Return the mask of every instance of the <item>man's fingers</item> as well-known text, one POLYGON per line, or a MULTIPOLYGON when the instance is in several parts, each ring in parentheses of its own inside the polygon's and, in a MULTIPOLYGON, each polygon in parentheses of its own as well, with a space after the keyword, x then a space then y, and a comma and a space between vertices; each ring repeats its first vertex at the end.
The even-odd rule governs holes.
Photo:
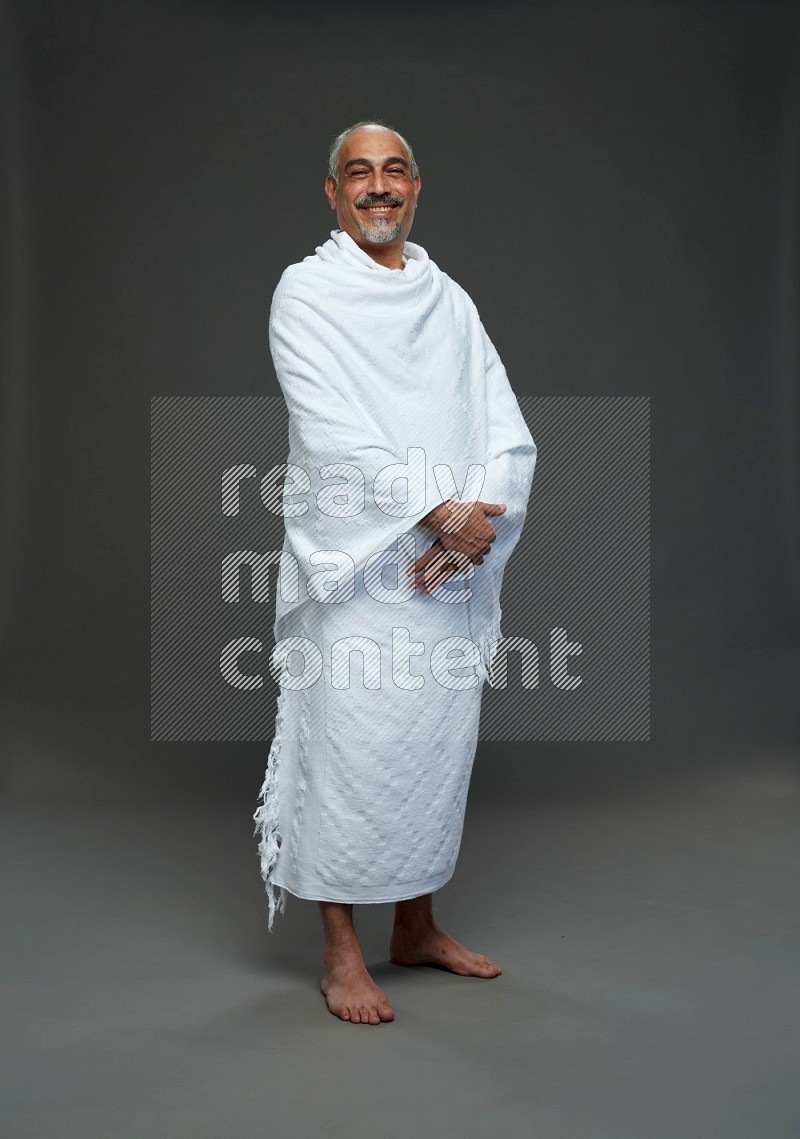
POLYGON ((417 572, 413 584, 415 588, 423 587, 429 592, 443 582, 459 572, 465 571, 470 565, 470 560, 466 555, 440 548, 435 544, 419 561, 425 560, 426 564, 417 572))
POLYGON ((498 515, 504 513, 507 509, 506 504, 480 503, 480 505, 484 513, 491 516, 498 515))
POLYGON ((446 556, 446 552, 438 541, 415 562, 408 572, 413 573, 414 577, 414 587, 416 588, 425 577, 433 572, 437 565, 444 563, 446 556))
POLYGON ((451 564, 446 564, 435 569, 424 572, 420 580, 420 587, 424 589, 427 593, 431 593, 440 585, 453 576, 456 571, 456 567, 451 564))
POLYGON ((405 571, 407 575, 417 574, 429 564, 435 557, 440 556, 443 548, 437 543, 422 555, 405 571))
MULTIPOLYGON (((446 548, 439 538, 432 546, 405 571, 407 575, 412 577, 413 589, 424 588, 428 593, 458 572, 466 572, 471 564, 481 565, 484 559, 481 553, 477 552, 471 556, 461 551, 446 548)), ((490 547, 486 544, 484 552, 488 552, 490 547)))
POLYGON ((440 564, 436 563, 422 571, 415 583, 415 588, 423 588, 429 592, 451 576, 455 571, 455 567, 446 562, 440 564))

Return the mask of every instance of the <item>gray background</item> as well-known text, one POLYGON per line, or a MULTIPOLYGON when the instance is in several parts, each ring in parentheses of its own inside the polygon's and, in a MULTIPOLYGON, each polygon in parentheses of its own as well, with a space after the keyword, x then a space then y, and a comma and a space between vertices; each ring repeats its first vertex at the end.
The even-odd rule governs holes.
POLYGON ((5 1132, 12 1135, 209 1137, 269 1126, 276 1135, 536 1134, 538 1139, 788 1139, 800 1134, 796 1079, 797 688, 800 593, 797 240, 800 12, 793 3, 400 6, 19 0, 0 9, 3 381, 0 600, 7 904, 6 1023, 14 1032, 5 1132), (648 395, 652 397, 652 739, 649 743, 481 745, 457 874, 437 898, 438 919, 460 939, 500 961, 504 975, 487 983, 387 963, 388 909, 362 906, 358 919, 367 958, 398 1017, 376 1032, 334 1020, 317 991, 320 941, 314 904, 292 899, 270 938, 249 823, 265 761, 264 744, 156 744, 149 741, 148 427, 150 395, 278 394, 267 351, 268 303, 282 268, 313 250, 335 223, 321 192, 328 141, 342 126, 369 115, 385 118, 412 139, 424 181, 412 237, 473 296, 519 395, 648 395))

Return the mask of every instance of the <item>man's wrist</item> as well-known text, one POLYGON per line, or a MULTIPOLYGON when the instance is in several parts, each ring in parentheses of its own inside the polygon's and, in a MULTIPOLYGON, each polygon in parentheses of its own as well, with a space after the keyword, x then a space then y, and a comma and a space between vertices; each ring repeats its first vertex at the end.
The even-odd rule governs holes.
POLYGON ((432 529, 435 533, 439 534, 443 525, 452 515, 452 504, 450 500, 446 500, 435 507, 424 517, 420 520, 422 524, 432 529))

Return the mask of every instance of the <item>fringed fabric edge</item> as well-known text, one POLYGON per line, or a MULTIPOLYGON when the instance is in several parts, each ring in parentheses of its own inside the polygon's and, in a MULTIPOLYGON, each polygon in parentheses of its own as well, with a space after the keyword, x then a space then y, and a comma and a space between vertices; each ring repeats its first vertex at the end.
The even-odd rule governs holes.
POLYGON ((479 658, 476 667, 477 675, 485 682, 491 684, 493 663, 498 651, 500 641, 502 637, 500 612, 492 622, 490 626, 480 637, 479 658))
POLYGON ((259 836, 258 848, 261 873, 269 906, 268 929, 271 933, 276 912, 284 913, 286 904, 286 890, 272 882, 271 876, 282 842, 282 837, 279 831, 279 814, 278 777, 282 744, 283 711, 282 704, 283 693, 279 691, 275 735, 269 752, 265 777, 259 793, 259 805, 253 817, 256 824, 254 834, 259 836))

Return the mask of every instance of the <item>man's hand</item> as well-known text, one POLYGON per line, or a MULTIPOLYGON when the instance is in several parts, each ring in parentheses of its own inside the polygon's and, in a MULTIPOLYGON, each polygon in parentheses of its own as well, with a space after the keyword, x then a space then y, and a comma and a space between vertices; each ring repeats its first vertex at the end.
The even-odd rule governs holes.
MULTIPOLYGON (((445 549, 439 538, 406 572, 414 575, 413 584, 414 589, 422 588, 428 593, 457 573, 465 571, 471 564, 470 559, 463 553, 445 549)), ((477 564, 484 560, 481 555, 477 564)))
POLYGON ((491 544, 496 539, 496 532, 486 518, 505 513, 506 505, 482 502, 455 502, 448 500, 432 510, 420 521, 435 531, 444 549, 464 554, 475 564, 481 564, 484 556, 490 552, 491 544))

